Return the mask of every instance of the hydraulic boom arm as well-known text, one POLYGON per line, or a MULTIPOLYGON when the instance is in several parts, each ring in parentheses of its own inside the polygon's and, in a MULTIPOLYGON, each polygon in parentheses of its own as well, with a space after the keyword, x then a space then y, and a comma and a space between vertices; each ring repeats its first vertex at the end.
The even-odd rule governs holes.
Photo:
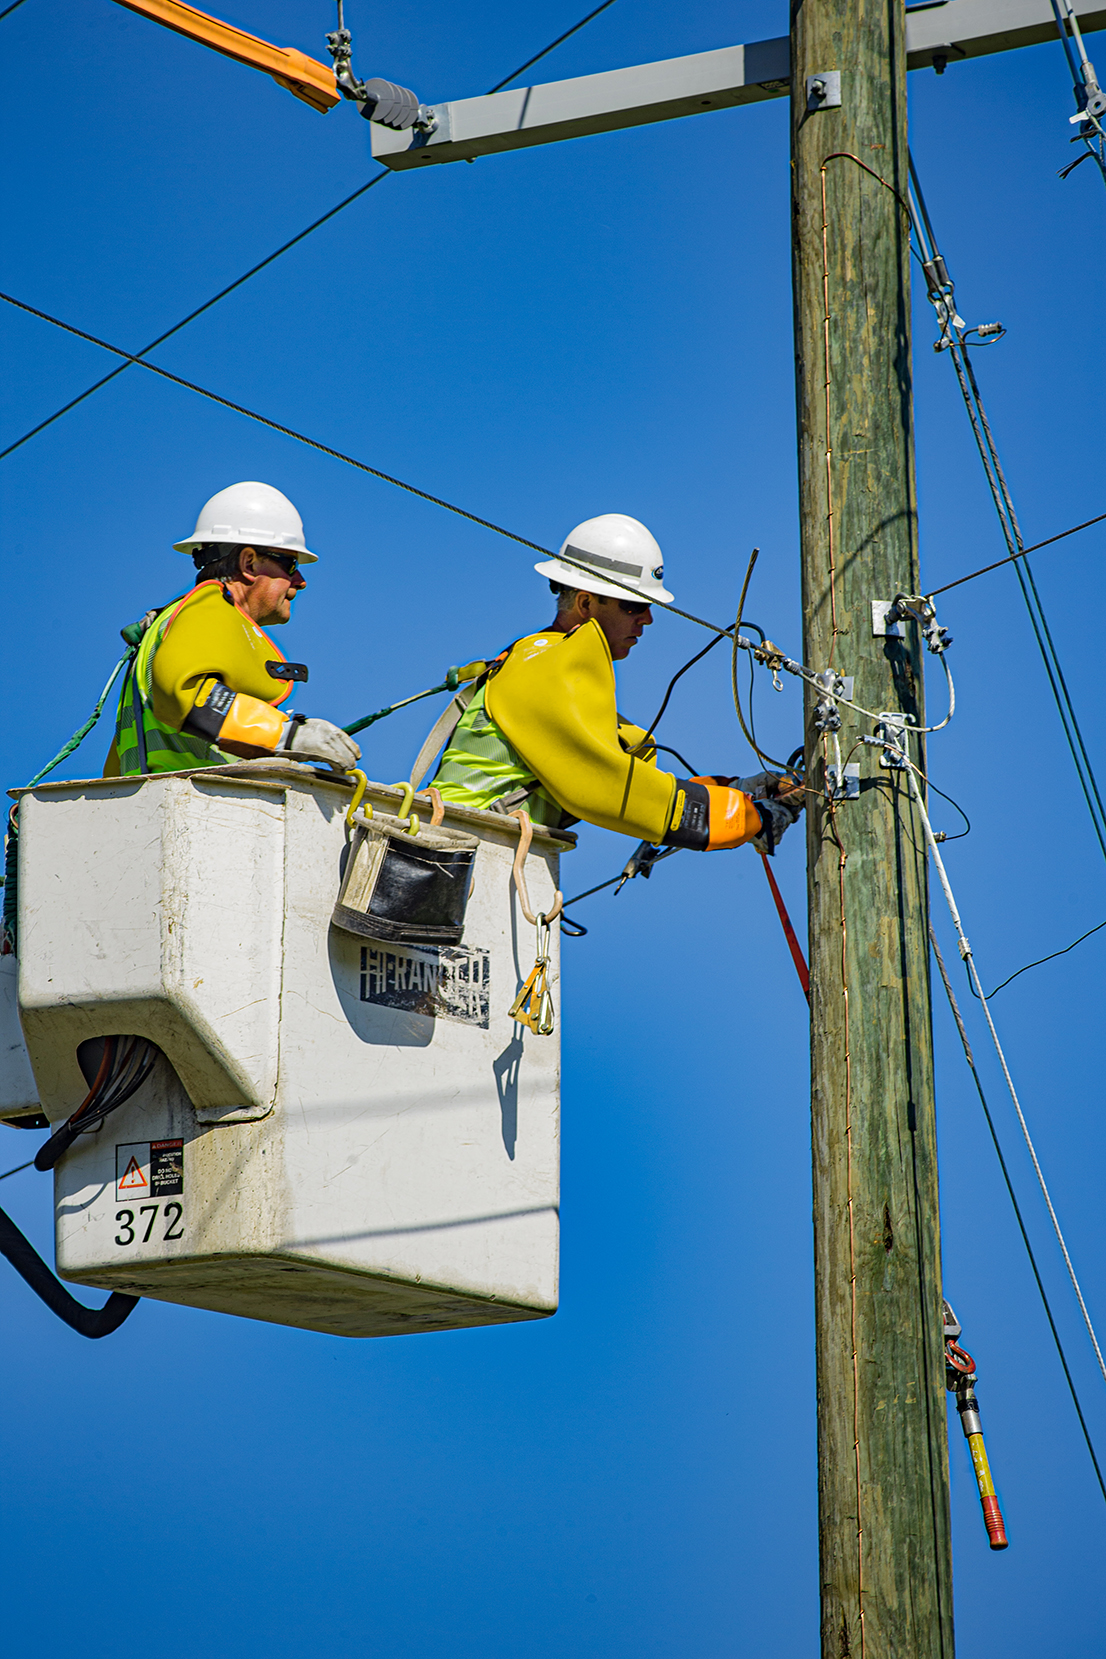
POLYGON ((341 101, 333 70, 296 49, 277 47, 178 0, 115 0, 121 5, 239 62, 268 74, 280 85, 321 113, 326 113, 341 101))

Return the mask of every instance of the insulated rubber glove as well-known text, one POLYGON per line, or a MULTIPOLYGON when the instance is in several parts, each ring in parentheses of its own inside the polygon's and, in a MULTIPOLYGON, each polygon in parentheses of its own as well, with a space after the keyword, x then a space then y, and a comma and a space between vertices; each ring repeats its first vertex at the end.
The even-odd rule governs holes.
POLYGON ((800 797, 796 805, 776 799, 755 798, 754 803, 761 820, 762 829, 760 835, 754 837, 751 844, 759 852, 772 855, 786 830, 797 821, 805 804, 800 797))
POLYGON ((289 718, 288 726, 281 749, 298 759, 326 761, 336 770, 344 772, 353 767, 361 756, 361 750, 354 740, 340 728, 327 720, 294 715, 289 718))
POLYGON ((804 792, 798 787, 793 787, 784 794, 780 793, 781 783, 787 782, 793 785, 794 781, 785 774, 765 771, 749 777, 729 779, 730 785, 752 796, 762 823, 761 833, 751 843, 758 852, 773 854, 785 832, 800 816, 805 805, 804 792))

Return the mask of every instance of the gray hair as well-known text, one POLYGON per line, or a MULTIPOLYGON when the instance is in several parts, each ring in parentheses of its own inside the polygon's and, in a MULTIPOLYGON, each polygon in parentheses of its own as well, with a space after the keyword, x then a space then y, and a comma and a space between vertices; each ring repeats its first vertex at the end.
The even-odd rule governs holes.
POLYGON ((551 591, 557 599, 557 610, 559 614, 572 610, 575 603, 578 592, 582 591, 575 588, 566 586, 551 580, 549 584, 551 591))

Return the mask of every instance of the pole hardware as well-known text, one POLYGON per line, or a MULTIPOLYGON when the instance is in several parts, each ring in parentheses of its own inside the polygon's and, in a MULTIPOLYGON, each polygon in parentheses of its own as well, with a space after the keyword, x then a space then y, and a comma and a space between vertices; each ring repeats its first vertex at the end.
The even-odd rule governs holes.
MULTIPOLYGON (((935 606, 927 596, 913 596, 899 593, 885 615, 885 622, 899 622, 909 617, 918 624, 927 647, 932 653, 940 655, 952 645, 953 637, 946 629, 938 625, 935 606)), ((873 602, 873 619, 875 615, 875 604, 880 602, 873 602)))
POLYGON ((843 765, 827 763, 825 770, 828 798, 835 802, 852 801, 860 798, 860 763, 847 763, 843 765))
POLYGON ((903 770, 907 768, 906 741, 907 720, 904 714, 895 712, 881 712, 874 741, 882 743, 883 747, 879 762, 882 769, 903 770))
POLYGON ((992 1477, 984 1439, 975 1387, 977 1380, 976 1362, 959 1344, 962 1328, 950 1304, 943 1299, 943 1331, 945 1343, 946 1387, 956 1397, 956 1407, 971 1456, 990 1548, 995 1551, 1007 1549, 1008 1543, 1004 1520, 992 1477))
POLYGON ((1069 124, 1076 124, 1091 120, 1098 121, 1106 112, 1106 97, 1099 84, 1092 64, 1087 60, 1081 65, 1081 70, 1084 87, 1085 103, 1083 109, 1069 118, 1069 124))
POLYGON ((435 110, 423 105, 412 91, 378 77, 362 82, 352 70, 352 32, 344 26, 344 0, 338 0, 338 28, 326 35, 327 47, 333 59, 336 83, 342 96, 359 104, 362 117, 397 131, 404 131, 413 127, 426 136, 435 131, 438 125, 435 110))
POLYGON ((873 637, 885 637, 903 638, 903 627, 895 614, 897 601, 891 600, 883 600, 873 599, 871 603, 871 625, 873 637))
POLYGON ((841 106, 841 71, 823 71, 806 78, 806 106, 809 111, 841 106))
POLYGON ((815 683, 826 693, 815 707, 813 721, 817 730, 827 734, 839 732, 842 724, 837 698, 851 702, 853 697, 854 677, 838 675, 834 670, 826 670, 814 676, 815 683))

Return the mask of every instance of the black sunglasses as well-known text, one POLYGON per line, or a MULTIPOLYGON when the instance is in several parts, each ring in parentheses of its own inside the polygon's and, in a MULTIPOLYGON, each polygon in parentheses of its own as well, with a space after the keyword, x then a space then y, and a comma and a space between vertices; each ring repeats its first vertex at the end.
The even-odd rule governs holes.
POLYGON ((299 565, 299 560, 298 556, 281 553, 269 548, 257 550, 265 557, 277 563, 283 570, 289 579, 296 575, 299 565))
POLYGON ((644 614, 650 607, 649 603, 632 602, 623 600, 618 600, 619 607, 626 614, 632 616, 639 616, 644 614))

